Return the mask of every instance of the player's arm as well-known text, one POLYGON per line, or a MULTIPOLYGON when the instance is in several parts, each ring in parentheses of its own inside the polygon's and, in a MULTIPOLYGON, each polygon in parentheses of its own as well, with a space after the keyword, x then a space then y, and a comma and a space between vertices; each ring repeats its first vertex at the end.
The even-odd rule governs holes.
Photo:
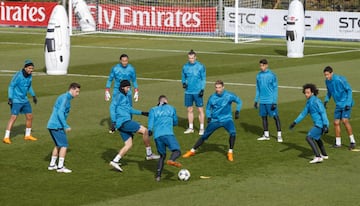
POLYGON ((153 132, 154 120, 154 112, 152 108, 149 113, 148 122, 148 130, 153 132))
POLYGON ((178 119, 177 114, 175 108, 173 108, 173 125, 176 126, 178 125, 178 119))
POLYGON ((182 69, 182 79, 181 77, 182 86, 185 90, 187 87, 186 75, 185 72, 186 66, 184 65, 182 69))
POLYGON ((66 130, 71 127, 67 124, 66 117, 66 104, 68 100, 67 101, 66 96, 62 96, 64 97, 58 100, 59 102, 60 100, 60 105, 58 110, 57 111, 57 116, 61 124, 65 130, 66 130))
POLYGON ((115 75, 114 68, 114 67, 112 68, 107 81, 106 83, 105 90, 105 101, 109 101, 111 97, 110 92, 110 88, 115 75))
POLYGON ((201 76, 201 85, 202 85, 201 89, 204 90, 206 87, 206 69, 204 65, 202 65, 201 76))
POLYGON ((329 119, 328 121, 326 110, 324 106, 321 101, 318 101, 317 104, 318 110, 322 120, 323 126, 324 126, 328 127, 329 125, 329 119))
POLYGON ((344 77, 344 80, 340 82, 342 82, 342 83, 347 96, 346 102, 346 106, 350 106, 351 108, 353 100, 352 95, 352 89, 350 85, 344 77))
POLYGON ((272 86, 273 86, 273 89, 274 93, 272 94, 273 100, 273 102, 271 103, 276 104, 277 104, 278 96, 278 81, 276 75, 274 74, 272 86))
POLYGON ((296 124, 300 123, 306 116, 308 114, 308 110, 309 111, 307 106, 305 106, 305 107, 301 113, 299 115, 294 121, 296 124))

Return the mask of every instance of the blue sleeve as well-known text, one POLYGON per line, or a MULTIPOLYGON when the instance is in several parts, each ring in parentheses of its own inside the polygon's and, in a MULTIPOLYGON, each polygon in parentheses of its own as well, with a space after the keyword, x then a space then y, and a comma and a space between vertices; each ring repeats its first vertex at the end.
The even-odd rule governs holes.
POLYGON ((273 72, 273 82, 272 84, 274 92, 273 95, 273 103, 276 104, 278 99, 278 81, 276 76, 273 72))
POLYGON ((332 95, 331 96, 331 92, 328 86, 328 82, 327 84, 328 81, 325 81, 325 82, 327 89, 327 93, 325 97, 324 102, 328 102, 330 99, 332 95))
POLYGON ((114 67, 112 67, 112 68, 109 75, 105 88, 110 88, 115 75, 114 71, 114 67))
POLYGON ((32 86, 32 82, 30 83, 29 92, 31 96, 36 96, 32 86))
POLYGON ((59 107, 57 111, 57 116, 60 122, 64 129, 70 128, 71 127, 67 124, 66 119, 66 107, 67 99, 65 94, 64 96, 61 96, 63 97, 59 99, 59 107))
POLYGON ((236 107, 236 111, 240 111, 242 107, 242 102, 240 98, 238 96, 234 95, 235 99, 234 101, 236 102, 237 106, 236 107))
POLYGON ((186 69, 186 65, 184 65, 182 69, 182 76, 181 80, 182 84, 187 83, 186 80, 186 76, 184 70, 186 69))
POLYGON ((320 115, 321 116, 323 125, 327 125, 325 126, 329 127, 329 119, 328 121, 326 110, 324 106, 320 100, 318 102, 318 108, 320 115))
POLYGON ((204 65, 202 65, 202 69, 203 67, 201 74, 201 78, 200 76, 201 80, 202 88, 200 89, 204 90, 206 87, 206 69, 204 65))
POLYGON ((259 89, 260 89, 259 86, 258 80, 258 76, 257 74, 256 81, 256 93, 255 97, 254 102, 258 102, 259 100, 259 92, 260 94, 259 89))
POLYGON ((211 95, 207 102, 206 109, 206 116, 207 118, 211 118, 211 108, 212 100, 211 95))
POLYGON ((14 95, 14 89, 17 83, 19 78, 18 77, 18 73, 16 73, 12 79, 8 87, 8 98, 13 99, 14 95))
POLYGON ((352 106, 353 101, 352 96, 352 89, 350 85, 346 79, 347 78, 343 77, 340 82, 343 84, 344 90, 346 93, 347 97, 346 102, 346 106, 352 106))
POLYGON ((149 113, 148 122, 148 130, 149 130, 153 131, 154 121, 154 109, 152 108, 149 113))
POLYGON ((131 114, 140 115, 141 115, 141 113, 142 111, 134 109, 135 108, 131 108, 131 114))
POLYGON ((133 84, 134 88, 134 89, 138 89, 138 86, 136 73, 135 68, 132 66, 131 65, 132 69, 132 76, 131 80, 133 84))
POLYGON ((295 120, 294 122, 297 124, 301 122, 306 116, 308 113, 308 108, 306 105, 305 108, 303 110, 295 120))
POLYGON ((176 126, 178 125, 178 120, 177 113, 174 107, 173 110, 174 111, 173 114, 173 125, 176 126))

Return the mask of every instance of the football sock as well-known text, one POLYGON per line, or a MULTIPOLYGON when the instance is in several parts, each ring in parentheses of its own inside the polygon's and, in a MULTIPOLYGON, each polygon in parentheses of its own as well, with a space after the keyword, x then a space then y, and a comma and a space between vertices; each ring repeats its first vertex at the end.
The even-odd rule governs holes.
POLYGON ((50 166, 52 166, 56 165, 57 156, 51 156, 50 166))
POLYGON ((316 142, 320 149, 321 154, 325 156, 328 156, 325 150, 325 149, 324 145, 321 139, 317 140, 316 141, 316 142))
POLYGON ((281 126, 279 116, 275 116, 274 119, 276 124, 277 130, 277 131, 281 131, 281 126))
POLYGON ((193 123, 189 123, 189 128, 192 129, 193 129, 193 123))
POLYGON ((5 135, 4 139, 5 138, 9 138, 10 136, 10 130, 6 130, 5 135))
POLYGON ((61 157, 60 156, 58 164, 58 168, 62 168, 64 165, 64 159, 65 158, 61 157))
POLYGON ((148 156, 152 155, 152 150, 150 146, 148 147, 146 147, 146 155, 148 156))
POLYGON ((232 149, 234 148, 235 140, 235 136, 230 136, 229 139, 229 148, 232 149))
POLYGON ((115 162, 119 162, 121 158, 121 157, 118 153, 112 161, 115 162))
POLYGON ((306 140, 310 146, 312 150, 316 157, 320 157, 320 154, 312 138, 307 136, 306 139, 306 140))
POLYGON ((175 150, 171 153, 170 160, 175 161, 181 154, 182 153, 178 150, 175 150))
POLYGON ((160 177, 164 166, 165 156, 161 155, 160 154, 160 158, 157 164, 157 169, 156 176, 159 177, 160 177))
POLYGON ((280 131, 278 131, 277 134, 278 137, 281 137, 282 136, 282 132, 280 131))
POLYGON ((228 152, 229 153, 233 153, 233 149, 229 149, 228 152))
POLYGON ((341 137, 336 137, 336 145, 341 145, 341 137))
POLYGON ((196 152, 196 151, 193 147, 190 151, 194 153, 196 152))
POLYGON ((204 139, 202 139, 201 136, 195 144, 193 148, 194 150, 195 148, 195 150, 199 147, 204 143, 204 139))
POLYGON ((265 137, 269 137, 269 131, 264 131, 264 135, 265 137))
POLYGON ((26 128, 25 132, 25 136, 30 136, 31 134, 31 128, 26 128))
POLYGON ((349 136, 350 140, 351 143, 355 143, 354 135, 351 135, 349 136))
POLYGON ((268 129, 268 121, 267 116, 263 117, 262 118, 263 127, 264 131, 267 131, 268 129))
POLYGON ((200 124, 200 129, 204 129, 204 124, 200 124))

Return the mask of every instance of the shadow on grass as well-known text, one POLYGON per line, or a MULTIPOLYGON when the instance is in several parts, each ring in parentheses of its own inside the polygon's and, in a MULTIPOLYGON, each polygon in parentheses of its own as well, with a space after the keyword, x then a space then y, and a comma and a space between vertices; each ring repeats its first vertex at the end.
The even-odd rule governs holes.
POLYGON ((99 124, 101 125, 99 126, 105 126, 106 125, 109 129, 111 126, 111 122, 110 117, 105 118, 101 119, 99 124))
MULTIPOLYGON (((313 153, 311 149, 309 148, 304 147, 296 144, 295 143, 283 142, 282 144, 287 146, 288 147, 281 150, 279 151, 281 152, 285 152, 289 150, 296 150, 300 152, 302 152, 297 156, 306 159, 312 159, 313 153)), ((304 137, 304 141, 306 141, 305 139, 304 137)))
POLYGON ((243 122, 239 125, 242 127, 246 134, 249 133, 251 133, 255 135, 256 136, 261 136, 263 131, 263 128, 259 126, 255 125, 248 124, 248 123, 243 122))

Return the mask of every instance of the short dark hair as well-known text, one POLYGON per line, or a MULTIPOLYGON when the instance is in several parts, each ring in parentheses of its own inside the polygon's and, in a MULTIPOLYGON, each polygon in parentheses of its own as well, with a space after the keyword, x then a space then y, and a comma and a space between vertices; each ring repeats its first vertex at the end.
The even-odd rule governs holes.
POLYGON ((79 88, 80 90, 81 86, 79 83, 77 83, 74 82, 70 84, 69 89, 70 90, 71 89, 75 89, 79 88))
POLYGON ((309 83, 304 85, 303 86, 303 92, 304 94, 306 89, 310 89, 312 93, 316 96, 318 95, 319 91, 316 86, 317 85, 309 83))
POLYGON ((332 73, 333 71, 332 67, 328 66, 326 66, 323 71, 323 73, 327 72, 332 73))
POLYGON ((223 86, 224 86, 224 82, 221 80, 217 80, 215 83, 215 85, 220 84, 223 86))
POLYGON ((196 53, 192 48, 188 53, 188 55, 195 55, 196 57, 196 53))
POLYGON ((258 62, 261 64, 268 64, 268 61, 266 59, 262 59, 258 62))
POLYGON ((125 58, 129 58, 127 54, 121 54, 119 59, 121 60, 121 59, 125 57, 125 58))

